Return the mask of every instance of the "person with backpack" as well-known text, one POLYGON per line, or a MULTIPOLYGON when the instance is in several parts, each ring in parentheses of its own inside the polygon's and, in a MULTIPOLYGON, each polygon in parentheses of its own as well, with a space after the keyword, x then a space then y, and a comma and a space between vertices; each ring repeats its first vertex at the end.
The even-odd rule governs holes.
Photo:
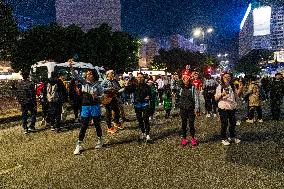
POLYGON ((219 112, 221 123, 221 130, 222 144, 226 146, 230 145, 233 142, 238 144, 241 140, 237 138, 236 137, 236 130, 235 132, 236 124, 236 118, 235 114, 237 106, 237 103, 236 98, 241 94, 242 90, 242 86, 239 86, 239 89, 236 91, 235 87, 232 82, 231 83, 232 78, 231 74, 226 72, 221 77, 221 84, 219 84, 216 90, 215 97, 215 99, 218 103, 219 112), (229 127, 229 135, 227 135, 227 130, 229 127))
POLYGON ((53 71, 52 77, 49 80, 47 86, 47 95, 48 107, 49 107, 48 112, 48 116, 50 123, 52 132, 53 131, 60 132, 61 130, 60 123, 61 125, 61 120, 62 108, 63 104, 68 96, 67 91, 63 83, 53 71))
POLYGON ((30 132, 34 132, 36 131, 35 127, 37 111, 36 94, 35 88, 35 84, 27 78, 29 78, 29 72, 24 70, 21 74, 23 78, 23 80, 19 81, 15 87, 16 91, 16 97, 21 107, 22 116, 22 128, 24 129, 24 133, 26 134, 30 132), (31 121, 29 127, 28 124, 28 112, 30 112, 31 116, 31 121))
POLYGON ((90 69, 86 71, 86 73, 85 78, 83 78, 77 74, 76 74, 74 69, 72 66, 72 60, 68 60, 72 73, 73 77, 81 83, 82 101, 81 119, 82 125, 80 129, 78 142, 77 140, 76 145, 74 152, 73 151, 74 155, 80 155, 83 148, 82 149, 82 144, 85 137, 86 132, 89 126, 89 123, 92 118, 93 122, 93 123, 96 129, 96 133, 98 138, 95 148, 98 149, 103 147, 104 142, 102 137, 101 118, 101 97, 103 93, 103 90, 98 79, 98 75, 94 70, 90 69))
POLYGON ((188 71, 184 71, 182 75, 182 81, 180 93, 179 107, 180 109, 180 115, 182 123, 182 134, 181 145, 185 147, 188 143, 187 136, 187 127, 189 126, 190 129, 191 143, 192 146, 197 146, 198 144, 197 140, 195 137, 195 116, 196 118, 195 109, 198 108, 199 110, 199 105, 198 92, 196 89, 196 87, 192 84, 191 79, 191 73, 188 71))

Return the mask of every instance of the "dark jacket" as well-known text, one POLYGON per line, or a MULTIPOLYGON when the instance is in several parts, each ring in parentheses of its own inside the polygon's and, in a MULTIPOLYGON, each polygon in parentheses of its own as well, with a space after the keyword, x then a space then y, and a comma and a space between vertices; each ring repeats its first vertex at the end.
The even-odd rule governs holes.
POLYGON ((22 80, 18 82, 15 89, 16 89, 16 97, 20 104, 24 104, 31 103, 35 105, 36 105, 36 96, 35 85, 32 81, 26 80, 22 80))
POLYGON ((180 95, 179 106, 182 109, 195 109, 196 97, 195 93, 196 93, 195 89, 191 83, 189 86, 184 86, 186 85, 182 84, 181 87, 180 95))
POLYGON ((59 103, 63 103, 68 101, 68 93, 66 87, 65 87, 63 82, 59 79, 50 78, 48 81, 47 88, 47 98, 50 103, 50 100, 48 96, 49 92, 49 86, 48 88, 49 84, 51 86, 55 86, 56 84, 56 90, 57 96, 53 102, 59 103))
POLYGON ((145 99, 148 95, 150 99, 151 97, 151 90, 150 85, 149 87, 146 83, 142 83, 140 84, 133 84, 125 87, 125 90, 129 93, 134 93, 134 105, 140 103, 150 102, 148 101, 152 99, 146 100, 145 99))
POLYGON ((273 79, 269 85, 270 98, 273 100, 281 100, 283 99, 284 91, 284 83, 283 79, 277 80, 273 79))

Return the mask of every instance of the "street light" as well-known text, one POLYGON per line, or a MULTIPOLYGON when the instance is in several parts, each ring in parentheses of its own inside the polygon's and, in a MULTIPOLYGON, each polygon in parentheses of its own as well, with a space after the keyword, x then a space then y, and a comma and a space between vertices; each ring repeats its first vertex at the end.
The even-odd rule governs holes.
POLYGON ((201 52, 206 52, 205 36, 206 34, 210 34, 214 31, 212 27, 205 28, 203 27, 198 27, 194 29, 193 30, 193 37, 197 38, 201 38, 202 40, 202 44, 201 42, 200 47, 203 48, 199 51, 201 52))

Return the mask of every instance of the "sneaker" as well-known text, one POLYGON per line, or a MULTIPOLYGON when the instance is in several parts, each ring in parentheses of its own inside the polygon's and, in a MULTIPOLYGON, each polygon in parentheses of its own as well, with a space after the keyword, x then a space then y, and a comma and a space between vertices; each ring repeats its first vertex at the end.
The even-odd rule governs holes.
POLYGON ((29 132, 26 128, 24 131, 24 134, 28 134, 29 132))
POLYGON ((181 144, 182 146, 186 146, 188 142, 186 138, 182 138, 181 140, 181 144))
POLYGON ((247 119, 246 122, 251 124, 255 121, 249 119, 247 119))
POLYGON ((224 146, 226 146, 230 145, 230 142, 226 139, 221 141, 224 146))
POLYGON ((258 119, 259 124, 260 123, 263 123, 263 120, 262 119, 258 119))
POLYGON ((153 141, 150 137, 150 135, 146 135, 146 143, 148 143, 152 144, 153 142, 153 141))
POLYGON ((236 123, 237 126, 240 126, 241 125, 241 121, 238 120, 236 123))
POLYGON ((99 137, 95 147, 95 149, 99 149, 102 148, 104 143, 102 137, 99 137))
POLYGON ((113 134, 117 132, 117 129, 114 127, 110 127, 112 128, 109 128, 107 132, 110 134, 113 134))
POLYGON ((123 128, 121 123, 117 124, 114 124, 114 127, 118 130, 124 130, 124 128, 123 128))
POLYGON ((217 117, 217 114, 215 113, 214 112, 213 117, 217 117))
POLYGON ((36 132, 36 129, 33 127, 29 127, 28 130, 28 132, 36 132))
POLYGON ((51 127, 51 131, 55 131, 55 129, 52 125, 51 127))
POLYGON ((140 137, 139 135, 139 140, 143 140, 146 139, 146 134, 145 133, 141 133, 140 137))
POLYGON ((83 148, 82 148, 80 144, 77 144, 75 149, 73 153, 75 154, 73 155, 79 155, 81 152, 83 148))
POLYGON ((206 115, 206 118, 210 118, 211 116, 208 112, 206 115))
POLYGON ((242 141, 240 139, 236 138, 228 138, 229 143, 230 142, 234 142, 236 144, 240 143, 242 141))
POLYGON ((153 120, 153 117, 151 115, 149 118, 149 121, 153 120))
POLYGON ((45 119, 42 119, 41 123, 40 121, 40 126, 45 126, 45 128, 47 123, 45 119))
POLYGON ((192 138, 191 141, 191 145, 193 146, 197 146, 198 144, 197 140, 194 138, 192 138))

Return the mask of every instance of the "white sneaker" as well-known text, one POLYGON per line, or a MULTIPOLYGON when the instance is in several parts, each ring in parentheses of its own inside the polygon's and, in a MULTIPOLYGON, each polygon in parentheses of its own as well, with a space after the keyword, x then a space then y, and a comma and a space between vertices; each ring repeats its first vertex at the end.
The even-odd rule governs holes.
POLYGON ((246 122, 252 124, 254 122, 252 118, 252 120, 248 119, 247 118, 246 122))
POLYGON ((210 113, 206 114, 206 118, 210 118, 212 116, 209 114, 210 113))
POLYGON ((149 118, 149 121, 153 120, 153 117, 151 115, 149 118))
POLYGON ((80 154, 82 149, 84 149, 80 146, 82 145, 77 144, 75 149, 73 153, 75 154, 73 155, 79 155, 80 154))
POLYGON ((146 135, 146 141, 150 141, 151 140, 150 135, 146 135))
POLYGON ((230 144, 230 142, 226 139, 227 140, 222 140, 221 143, 225 146, 231 145, 230 144))
POLYGON ((237 126, 240 126, 241 125, 241 121, 238 120, 236 123, 237 126))
POLYGON ((263 120, 261 119, 258 120, 259 123, 263 123, 263 120))
POLYGON ((237 138, 228 138, 229 143, 230 142, 233 142, 237 144, 241 142, 241 140, 237 138))
POLYGON ((146 134, 144 133, 142 133, 139 137, 140 140, 144 140, 146 138, 146 134))
POLYGON ((214 112, 213 117, 217 117, 217 114, 215 113, 214 112))
POLYGON ((99 149, 103 147, 104 142, 102 138, 100 138, 102 137, 98 138, 98 140, 96 144, 95 149, 99 149))

